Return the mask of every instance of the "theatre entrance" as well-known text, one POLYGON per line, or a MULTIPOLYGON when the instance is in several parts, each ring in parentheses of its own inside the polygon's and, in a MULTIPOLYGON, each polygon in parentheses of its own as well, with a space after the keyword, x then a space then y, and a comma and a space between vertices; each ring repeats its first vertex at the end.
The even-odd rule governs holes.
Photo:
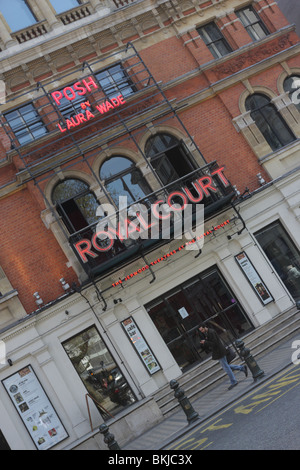
POLYGON ((239 338, 254 328, 253 326, 233 293, 216 267, 213 267, 163 295, 145 306, 151 318, 178 364, 183 370, 208 357, 209 351, 205 351, 200 343, 201 337, 198 330, 199 324, 209 320, 207 327, 213 327, 225 341, 226 337, 221 330, 226 329, 231 338, 239 338))

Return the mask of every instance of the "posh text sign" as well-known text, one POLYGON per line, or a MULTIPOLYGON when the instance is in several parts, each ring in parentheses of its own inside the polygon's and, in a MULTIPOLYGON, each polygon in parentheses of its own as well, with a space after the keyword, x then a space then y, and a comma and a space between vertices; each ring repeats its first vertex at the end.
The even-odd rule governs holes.
MULTIPOLYGON (((81 111, 71 117, 67 118, 64 126, 58 123, 57 126, 62 133, 78 126, 95 118, 95 112, 102 114, 105 114, 114 109, 126 103, 124 97, 120 94, 115 97, 105 100, 101 103, 95 105, 95 111, 91 112, 92 105, 89 99, 80 104, 81 111)), ((64 98, 71 102, 95 90, 100 88, 92 76, 85 79, 75 82, 72 86, 68 86, 60 90, 52 92, 51 95, 56 105, 59 107, 64 103, 64 98)))

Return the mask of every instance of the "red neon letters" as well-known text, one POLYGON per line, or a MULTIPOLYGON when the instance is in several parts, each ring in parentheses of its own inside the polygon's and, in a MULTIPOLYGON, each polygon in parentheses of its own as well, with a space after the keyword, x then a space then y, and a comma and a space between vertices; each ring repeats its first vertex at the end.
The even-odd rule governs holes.
POLYGON ((196 242, 196 240, 206 237, 210 235, 231 222, 228 218, 227 220, 220 224, 216 226, 199 236, 197 238, 187 242, 183 245, 180 246, 176 249, 164 255, 163 256, 152 261, 148 264, 124 277, 123 279, 120 279, 112 284, 113 287, 120 285, 124 282, 129 280, 138 275, 146 271, 151 267, 162 261, 164 261, 179 252, 183 250, 185 246, 196 242))
MULTIPOLYGON (((199 196, 193 195, 185 186, 182 191, 175 191, 168 196, 167 203, 171 210, 177 211, 179 210, 183 211, 187 202, 195 203, 195 202, 199 203, 205 197, 209 197, 211 192, 216 192, 217 190, 214 184, 212 176, 216 175, 223 186, 228 187, 230 184, 223 173, 224 167, 220 167, 209 175, 199 178, 195 181, 192 184, 199 196), (181 207, 173 206, 172 197, 180 197, 183 203, 181 207)), ((118 238, 122 241, 125 237, 121 235, 120 227, 118 223, 118 227, 115 231, 113 228, 109 227, 107 231, 102 230, 94 234, 91 240, 87 239, 83 239, 74 244, 74 247, 80 258, 83 263, 89 262, 87 256, 94 258, 98 256, 96 252, 102 252, 109 251, 112 247, 115 239, 118 238), (107 239, 109 242, 106 246, 102 246, 97 242, 97 238, 107 239)), ((129 234, 131 229, 136 232, 142 229, 147 230, 152 226, 158 222, 152 221, 149 225, 148 221, 143 219, 141 215, 137 215, 137 220, 134 221, 126 219, 125 223, 129 224, 125 228, 127 235, 129 234), (142 227, 137 230, 135 229, 134 222, 140 223, 142 227)), ((158 200, 151 205, 151 211, 157 221, 171 218, 171 212, 164 214, 159 210, 159 205, 164 203, 162 200, 158 200)))
POLYGON ((58 106, 60 106, 62 97, 64 97, 70 101, 74 100, 77 96, 81 96, 86 95, 87 91, 91 92, 92 88, 99 89, 97 84, 92 77, 88 77, 86 80, 84 79, 81 81, 76 82, 73 86, 69 86, 65 87, 62 91, 55 91, 50 94, 58 106))
MULTIPOLYGON (((72 101, 81 96, 83 96, 88 92, 92 92, 94 88, 96 91, 99 87, 94 78, 90 76, 86 79, 84 79, 64 88, 60 91, 55 91, 50 94, 57 106, 61 106, 63 98, 65 98, 69 101, 72 101)), ((81 111, 71 117, 66 119, 65 127, 60 123, 56 124, 61 132, 65 132, 86 122, 95 117, 94 113, 88 108, 91 108, 91 104, 89 100, 81 103, 81 111)), ((121 94, 117 96, 110 98, 99 104, 95 105, 96 110, 101 114, 105 114, 115 108, 126 103, 124 98, 121 94)))

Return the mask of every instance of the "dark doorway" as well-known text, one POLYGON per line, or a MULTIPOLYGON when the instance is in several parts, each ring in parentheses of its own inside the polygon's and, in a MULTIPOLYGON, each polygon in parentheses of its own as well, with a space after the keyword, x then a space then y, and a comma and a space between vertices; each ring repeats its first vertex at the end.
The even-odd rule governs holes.
POLYGON ((196 169, 196 168, 191 155, 183 141, 178 140, 177 138, 168 134, 158 134, 148 139, 145 148, 146 155, 150 160, 151 164, 159 177, 163 185, 167 185, 187 175, 196 169))
POLYGON ((204 350, 201 345, 198 329, 200 323, 209 320, 208 327, 212 327, 225 337, 221 329, 226 329, 231 338, 237 338, 252 330, 253 326, 226 282, 216 267, 214 267, 200 274, 157 299, 146 306, 148 313, 174 357, 180 367, 184 369, 206 358, 209 352, 204 350))

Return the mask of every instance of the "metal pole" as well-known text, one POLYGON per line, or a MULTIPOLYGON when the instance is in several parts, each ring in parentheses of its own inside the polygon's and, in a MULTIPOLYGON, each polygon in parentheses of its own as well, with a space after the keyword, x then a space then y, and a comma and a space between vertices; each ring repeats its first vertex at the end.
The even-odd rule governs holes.
POLYGON ((175 380, 171 380, 170 382, 170 386, 174 391, 174 397, 178 399, 179 403, 186 415, 188 422, 189 423, 190 423, 198 419, 199 417, 198 413, 195 411, 191 404, 189 400, 185 395, 184 391, 179 386, 178 382, 175 380))
POLYGON ((104 423, 99 428, 100 433, 103 434, 104 438, 104 441, 108 446, 110 450, 121 450, 116 440, 115 439, 113 434, 109 432, 109 430, 108 426, 104 423))

